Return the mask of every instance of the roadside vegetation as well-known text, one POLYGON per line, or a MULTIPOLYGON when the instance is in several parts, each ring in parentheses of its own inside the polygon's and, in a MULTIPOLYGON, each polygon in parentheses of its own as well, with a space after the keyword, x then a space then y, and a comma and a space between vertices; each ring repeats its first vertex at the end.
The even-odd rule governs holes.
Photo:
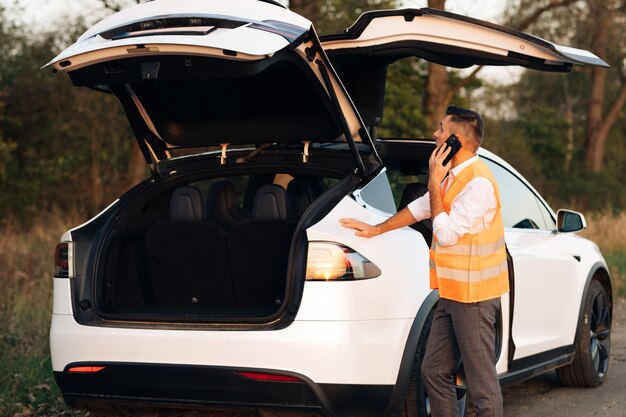
POLYGON ((48 339, 52 304, 52 281, 54 248, 62 233, 73 224, 80 220, 77 216, 69 216, 57 213, 44 215, 28 228, 24 228, 15 221, 5 221, 0 230, 0 264, 2 268, 0 272, 0 352, 0 416, 12 416, 16 417, 78 415, 84 414, 69 411, 64 404, 53 379, 49 353, 48 339))

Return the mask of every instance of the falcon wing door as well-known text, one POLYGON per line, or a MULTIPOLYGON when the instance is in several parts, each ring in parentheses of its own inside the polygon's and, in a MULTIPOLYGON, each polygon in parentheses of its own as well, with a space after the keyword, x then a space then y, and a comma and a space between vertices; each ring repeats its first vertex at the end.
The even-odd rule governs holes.
POLYGON ((435 63, 456 68, 465 68, 475 65, 492 65, 497 66, 514 65, 542 71, 561 72, 571 71, 573 65, 591 65, 609 67, 604 61, 589 51, 558 45, 529 34, 484 21, 435 9, 423 8, 374 11, 365 13, 350 27, 342 33, 321 37, 323 46, 356 104, 367 126, 377 126, 382 118, 387 64, 399 59, 414 56, 435 63))

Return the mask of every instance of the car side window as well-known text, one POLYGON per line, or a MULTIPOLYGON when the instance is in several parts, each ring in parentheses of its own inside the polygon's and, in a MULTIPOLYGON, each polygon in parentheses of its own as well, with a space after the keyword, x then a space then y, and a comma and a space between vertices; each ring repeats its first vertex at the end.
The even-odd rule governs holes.
POLYGON ((386 168, 382 168, 384 169, 374 178, 362 188, 353 192, 353 196, 359 204, 390 214, 396 214, 396 209, 392 192, 388 177, 387 176, 386 168))
POLYGON ((515 175, 502 166, 491 161, 489 159, 483 158, 491 170, 499 186, 501 200, 503 224, 505 228, 512 228, 550 230, 554 230, 554 222, 549 212, 543 204, 529 188, 515 175))

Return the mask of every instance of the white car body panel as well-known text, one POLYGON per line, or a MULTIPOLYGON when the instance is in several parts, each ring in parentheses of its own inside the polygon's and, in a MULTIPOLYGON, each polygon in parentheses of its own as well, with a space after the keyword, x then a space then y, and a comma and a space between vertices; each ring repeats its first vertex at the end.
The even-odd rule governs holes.
POLYGON ((307 29, 311 27, 311 22, 305 18, 284 8, 277 7, 273 5, 253 0, 224 1, 218 0, 187 0, 183 2, 176 0, 156 0, 127 8, 104 19, 93 26, 77 39, 82 41, 109 30, 132 23, 168 16, 195 16, 202 15, 207 16, 235 18, 245 21, 258 22, 269 20, 280 21, 307 29))
POLYGON ((70 279, 64 278, 55 278, 53 280, 53 307, 52 311, 53 315, 64 315, 73 316, 71 297, 71 283, 70 279))
POLYGON ((318 383, 363 384, 395 385, 400 361, 408 333, 413 323, 412 319, 352 321, 296 321, 286 328, 278 331, 209 331, 141 329, 83 326, 79 325, 72 316, 53 314, 51 330, 51 343, 53 371, 63 371, 67 364, 79 362, 104 362, 174 364, 238 367, 253 369, 285 370, 303 375, 318 383))
POLYGON ((399 229, 371 239, 354 236, 354 230, 342 228, 337 220, 344 217, 353 217, 371 223, 383 222, 386 218, 366 210, 349 197, 345 197, 324 219, 307 230, 308 241, 329 241, 341 243, 355 250, 378 266, 383 272, 380 277, 359 281, 334 282, 310 281, 305 283, 305 291, 296 320, 381 320, 405 318, 413 320, 423 301, 431 291, 429 288, 428 249, 422 235, 409 228, 399 229), (401 248, 396 245, 398 241, 404 242, 401 248))
POLYGON ((599 262, 607 269, 605 262, 594 248, 594 244, 573 234, 557 233, 542 231, 507 229, 505 233, 507 245, 514 261, 515 271, 515 308, 512 333, 516 348, 514 360, 560 347, 573 344, 584 290, 588 275, 595 263, 599 262), (581 261, 575 260, 576 255, 581 261))
POLYGON ((549 231, 544 231, 507 229, 505 233, 506 242, 514 261, 515 273, 515 299, 516 307, 514 312, 512 333, 516 348, 514 359, 518 359, 555 348, 572 344, 578 319, 578 312, 586 275, 583 271, 579 270, 577 261, 567 253, 569 236, 557 235, 549 231))
POLYGON ((372 47, 391 44, 397 42, 421 41, 442 45, 458 47, 470 50, 508 57, 512 54, 519 54, 543 60, 548 64, 560 65, 564 63, 608 66, 605 62, 591 52, 575 48, 557 45, 543 39, 526 34, 522 37, 512 31, 501 31, 502 27, 477 20, 464 18, 450 13, 432 14, 427 12, 426 14, 415 16, 409 21, 403 15, 374 17, 356 39, 329 40, 324 42, 324 48, 328 51, 372 47))
POLYGON ((245 0, 234 2, 227 2, 211 0, 191 0, 183 2, 172 0, 156 0, 126 9, 107 18, 95 25, 81 36, 76 43, 65 50, 47 64, 59 71, 68 71, 108 60, 133 57, 142 54, 160 55, 169 54, 185 54, 215 56, 224 59, 262 59, 287 46, 289 42, 280 35, 248 27, 254 23, 261 23, 265 20, 276 21, 299 27, 306 32, 311 26, 310 21, 283 8, 253 0, 245 0), (222 18, 250 22, 246 25, 231 29, 218 29, 206 35, 186 35, 168 34, 166 29, 147 36, 136 36, 113 40, 105 39, 99 34, 115 28, 146 20, 179 16, 222 18), (237 51, 238 56, 234 57, 224 55, 223 50, 237 51), (176 14, 171 14, 171 10, 176 10, 176 14))

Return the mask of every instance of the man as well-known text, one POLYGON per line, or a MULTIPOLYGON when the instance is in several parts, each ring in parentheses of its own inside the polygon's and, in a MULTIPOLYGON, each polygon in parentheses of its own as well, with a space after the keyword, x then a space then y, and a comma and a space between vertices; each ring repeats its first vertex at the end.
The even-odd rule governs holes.
POLYGON ((502 397, 495 367, 495 321, 500 312, 500 296, 509 291, 504 232, 501 216, 499 191, 495 179, 487 166, 478 157, 476 153, 483 140, 483 120, 477 112, 450 105, 434 136, 437 146, 429 160, 429 180, 427 193, 384 222, 377 225, 370 225, 354 219, 341 219, 340 223, 345 227, 356 229, 356 236, 371 237, 431 217, 433 221, 433 240, 430 252, 430 284, 432 289, 439 289, 440 300, 434 314, 428 345, 422 364, 422 377, 428 393, 433 417, 458 415, 454 385, 454 371, 460 357, 463 362, 468 389, 476 407, 478 417, 503 416, 502 397), (456 134, 462 147, 444 167, 443 162, 452 149, 443 145, 450 134, 456 134))

